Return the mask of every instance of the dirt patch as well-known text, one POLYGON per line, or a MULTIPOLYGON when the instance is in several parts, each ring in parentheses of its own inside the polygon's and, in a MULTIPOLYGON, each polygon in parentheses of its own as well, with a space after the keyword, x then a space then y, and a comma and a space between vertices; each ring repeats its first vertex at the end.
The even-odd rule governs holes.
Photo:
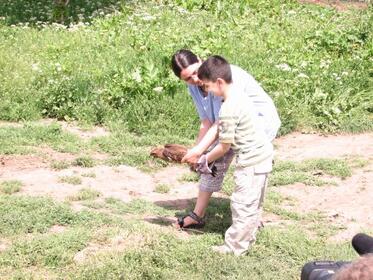
POLYGON ((3 239, 0 239, 0 253, 3 251, 5 251, 9 248, 11 244, 10 242, 3 239))
POLYGON ((337 180, 337 185, 320 187, 308 186, 299 183, 291 185, 275 188, 281 193, 294 199, 299 202, 294 205, 287 206, 288 210, 295 211, 299 213, 306 213, 314 211, 319 211, 325 214, 332 225, 340 227, 341 231, 335 236, 331 238, 332 241, 343 240, 350 240, 353 235, 360 231, 373 228, 373 216, 367 213, 373 213, 373 184, 370 183, 373 181, 373 133, 354 135, 338 135, 324 136, 316 134, 308 134, 294 133, 278 139, 275 142, 277 149, 277 158, 284 160, 301 160, 313 158, 340 158, 348 156, 358 156, 369 162, 368 165, 361 169, 355 169, 352 176, 344 180, 337 180))
POLYGON ((50 233, 61 233, 65 231, 66 230, 66 226, 58 225, 53 225, 49 230, 50 233))
POLYGON ((299 160, 299 161, 312 158, 339 158, 350 155, 357 155, 367 159, 373 156, 373 133, 347 135, 328 135, 326 136, 318 134, 311 134, 293 133, 279 138, 274 141, 277 159, 286 160, 299 160))
POLYGON ((337 186, 326 186, 322 187, 308 186, 299 183, 294 185, 278 187, 279 192, 285 195, 296 199, 299 202, 292 206, 288 206, 289 210, 301 213, 306 213, 314 211, 320 211, 326 215, 331 225, 336 226, 342 229, 338 235, 332 238, 332 240, 349 239, 355 234, 360 231, 373 228, 373 216, 367 213, 373 213, 373 186, 371 183, 373 179, 373 164, 361 170, 356 170, 353 175, 345 180, 340 181, 337 186))

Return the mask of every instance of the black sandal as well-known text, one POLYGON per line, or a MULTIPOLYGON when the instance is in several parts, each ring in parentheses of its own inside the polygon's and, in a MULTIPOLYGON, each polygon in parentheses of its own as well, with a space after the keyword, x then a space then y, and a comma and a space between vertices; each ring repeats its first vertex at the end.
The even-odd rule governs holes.
POLYGON ((200 217, 192 211, 191 210, 188 214, 188 215, 181 217, 178 218, 178 224, 181 229, 199 229, 204 227, 205 226, 205 222, 203 218, 200 217), (186 217, 190 217, 198 223, 187 225, 189 226, 184 226, 184 220, 186 217))

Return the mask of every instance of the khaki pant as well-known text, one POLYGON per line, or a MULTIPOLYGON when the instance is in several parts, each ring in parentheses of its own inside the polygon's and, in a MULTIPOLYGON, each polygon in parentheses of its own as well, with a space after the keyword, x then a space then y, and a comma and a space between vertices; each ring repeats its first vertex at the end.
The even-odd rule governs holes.
POLYGON ((272 169, 272 158, 271 158, 258 165, 249 167, 237 167, 234 174, 235 184, 235 189, 231 197, 232 224, 225 233, 225 245, 236 255, 240 255, 247 251, 251 244, 255 242, 255 235, 259 225, 261 217, 263 199, 268 180, 268 175, 272 169))

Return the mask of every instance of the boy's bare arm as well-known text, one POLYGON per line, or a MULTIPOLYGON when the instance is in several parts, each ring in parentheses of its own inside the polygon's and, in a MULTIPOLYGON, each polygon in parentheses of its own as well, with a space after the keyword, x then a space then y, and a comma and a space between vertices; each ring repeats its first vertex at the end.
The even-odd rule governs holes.
POLYGON ((213 150, 206 154, 207 160, 209 163, 214 161, 221 157, 226 153, 228 152, 231 147, 231 144, 229 143, 219 143, 219 144, 215 146, 213 150))
MULTIPOLYGON (((210 126, 208 130, 200 140, 196 146, 189 150, 182 160, 182 162, 186 162, 189 164, 196 164, 201 155, 207 150, 207 148, 211 146, 217 138, 218 136, 218 123, 216 122, 210 126)), ((201 133, 201 128, 200 131, 201 133)))

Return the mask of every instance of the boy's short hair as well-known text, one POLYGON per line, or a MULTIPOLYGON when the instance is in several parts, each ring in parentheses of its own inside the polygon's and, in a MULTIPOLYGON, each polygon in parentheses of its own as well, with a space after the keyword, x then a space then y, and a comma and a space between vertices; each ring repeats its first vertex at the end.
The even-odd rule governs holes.
POLYGON ((230 65, 227 60, 220 56, 216 55, 212 56, 210 56, 207 60, 203 62, 198 71, 198 78, 201 80, 206 80, 214 82, 219 78, 224 80, 227 83, 232 83, 232 75, 230 65))

